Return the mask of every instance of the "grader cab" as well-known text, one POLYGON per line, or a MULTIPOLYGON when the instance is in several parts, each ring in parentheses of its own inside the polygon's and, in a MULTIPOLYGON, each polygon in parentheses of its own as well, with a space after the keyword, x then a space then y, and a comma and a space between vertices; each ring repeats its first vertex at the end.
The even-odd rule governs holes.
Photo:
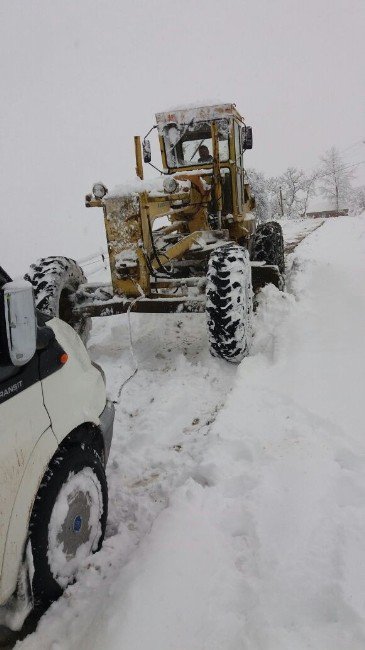
POLYGON ((245 151, 252 148, 252 129, 246 124, 233 103, 202 107, 182 109, 156 114, 156 122, 142 142, 139 136, 135 136, 136 173, 138 178, 134 187, 120 187, 110 191, 101 183, 96 183, 91 194, 86 195, 86 207, 98 207, 103 209, 111 272, 112 288, 89 286, 82 282, 72 297, 72 317, 77 319, 135 311, 144 312, 206 312, 211 353, 237 363, 249 350, 251 331, 252 293, 268 282, 281 286, 284 268, 283 243, 280 226, 273 222, 256 226, 254 210, 255 204, 244 170, 243 157, 245 151), (153 129, 157 129, 162 161, 162 171, 151 157, 151 146, 147 137, 153 129), (159 170, 161 175, 153 180, 144 180, 143 162, 159 170))

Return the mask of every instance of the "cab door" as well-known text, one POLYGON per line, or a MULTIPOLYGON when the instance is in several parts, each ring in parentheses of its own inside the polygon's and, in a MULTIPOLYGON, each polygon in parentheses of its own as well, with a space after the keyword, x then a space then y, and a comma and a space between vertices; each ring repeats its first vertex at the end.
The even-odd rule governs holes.
MULTIPOLYGON (((0 363, 0 568, 2 568, 7 533, 12 510, 19 486, 32 451, 37 441, 50 425, 50 420, 43 402, 42 386, 39 379, 38 362, 38 353, 24 366, 16 368, 9 363, 0 363)), ((2 343, 0 337, 0 360, 2 343)), ((19 562, 20 557, 13 560, 19 562)))
POLYGON ((244 185, 244 181, 243 160, 241 150, 241 129, 235 120, 234 125, 235 153, 236 171, 237 195, 237 213, 241 215, 243 214, 244 195, 243 190, 244 185))

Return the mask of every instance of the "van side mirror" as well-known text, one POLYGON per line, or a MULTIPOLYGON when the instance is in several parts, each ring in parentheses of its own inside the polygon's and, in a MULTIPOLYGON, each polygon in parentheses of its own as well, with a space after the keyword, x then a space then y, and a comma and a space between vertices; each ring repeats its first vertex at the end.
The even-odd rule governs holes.
POLYGON ((142 145, 143 153, 143 157, 144 163, 150 163, 151 161, 151 145, 149 140, 144 139, 142 145))
POLYGON ((243 127, 242 128, 242 136, 241 140, 242 144, 242 150, 251 150, 253 147, 253 138, 252 127, 250 126, 245 126, 243 127))
POLYGON ((34 355, 36 350, 37 328, 37 323, 34 304, 33 289, 30 282, 23 280, 19 280, 6 283, 3 285, 2 290, 4 305, 6 333, 9 357, 14 366, 21 366, 26 364, 34 355))

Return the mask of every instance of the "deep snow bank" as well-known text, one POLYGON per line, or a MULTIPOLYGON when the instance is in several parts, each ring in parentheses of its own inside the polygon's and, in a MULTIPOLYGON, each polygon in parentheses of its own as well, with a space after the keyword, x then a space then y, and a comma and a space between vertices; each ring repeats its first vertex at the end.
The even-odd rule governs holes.
POLYGON ((235 387, 215 422, 200 470, 201 481, 189 481, 176 494, 169 508, 157 519, 151 534, 113 588, 114 613, 102 629, 95 648, 104 643, 110 648, 256 648, 347 648, 364 648, 365 572, 362 547, 365 536, 365 442, 363 434, 363 372, 365 319, 363 282, 365 237, 364 220, 332 220, 304 242, 297 251, 290 276, 293 295, 282 295, 269 286, 261 298, 254 355, 240 365, 235 387))
MULTIPOLYGON (((363 549, 365 534, 365 443, 363 417, 365 303, 364 286, 365 218, 330 220, 300 244, 293 255, 288 275, 289 293, 283 294, 268 286, 262 293, 256 319, 254 353, 239 366, 231 392, 212 426, 202 430, 182 458, 185 474, 176 459, 166 485, 171 487, 164 509, 158 509, 150 534, 146 534, 117 575, 115 560, 117 551, 110 538, 97 566, 67 591, 73 610, 63 598, 44 618, 38 632, 21 644, 24 648, 136 650, 305 650, 362 650, 365 646, 365 566, 363 549)), ((181 372, 187 383, 190 371, 192 387, 223 391, 222 381, 230 384, 233 374, 225 375, 224 363, 212 361, 218 373, 212 381, 213 366, 192 370, 182 361, 181 372), (206 372, 210 383, 200 384, 198 372, 206 372)), ((154 441, 168 474, 167 441, 176 444, 180 439, 174 430, 170 438, 163 416, 168 404, 161 402, 163 434, 158 431, 158 406, 152 414, 154 441)), ((136 439, 135 464, 147 463, 153 448, 136 439)), ((181 401, 182 418, 185 407, 190 417, 194 392, 186 382, 187 405, 181 401)), ((143 501, 147 516, 152 511, 143 501)), ((129 539, 122 535, 119 544, 129 539)))

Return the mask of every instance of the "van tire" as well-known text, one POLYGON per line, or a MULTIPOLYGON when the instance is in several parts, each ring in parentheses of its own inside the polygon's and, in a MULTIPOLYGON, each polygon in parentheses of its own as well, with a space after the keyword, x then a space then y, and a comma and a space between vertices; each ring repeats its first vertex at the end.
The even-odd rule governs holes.
POLYGON ((108 492, 105 472, 101 458, 93 448, 82 445, 60 448, 53 457, 44 476, 34 503, 30 525, 30 538, 34 569, 32 588, 35 610, 43 612, 53 601, 57 600, 67 586, 75 581, 80 559, 75 556, 82 546, 82 563, 91 554, 100 550, 105 535, 108 507, 108 492))

